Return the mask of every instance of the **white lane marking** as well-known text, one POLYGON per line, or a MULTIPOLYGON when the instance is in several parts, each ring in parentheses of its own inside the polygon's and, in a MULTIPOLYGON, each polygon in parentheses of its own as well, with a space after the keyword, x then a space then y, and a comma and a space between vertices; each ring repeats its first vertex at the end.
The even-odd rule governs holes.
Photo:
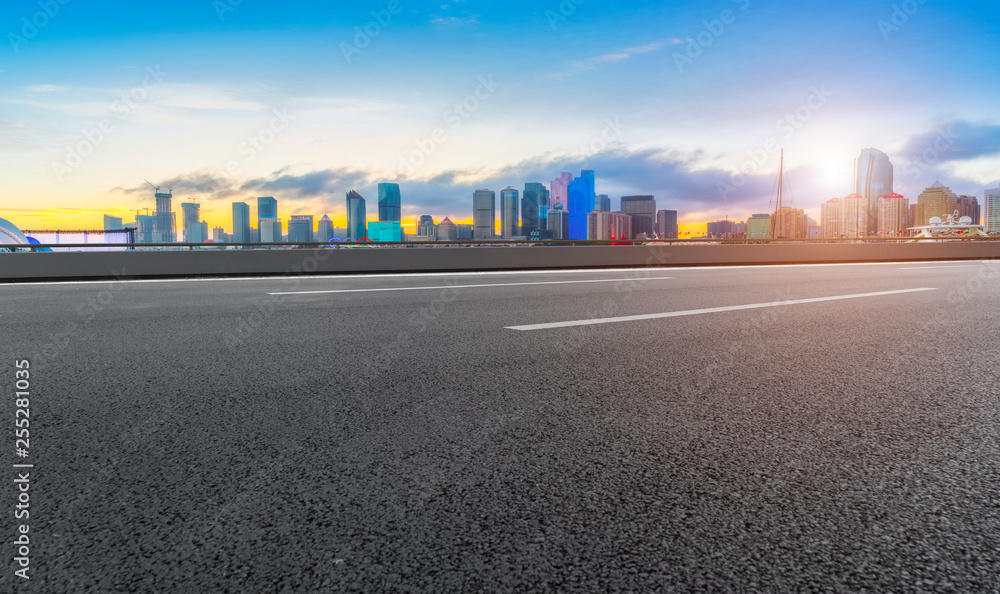
POLYGON ((632 321, 636 321, 707 314, 772 307, 871 297, 893 295, 938 290, 935 288, 919 288, 913 289, 867 293, 763 303, 719 307, 702 309, 606 318, 505 327, 510 330, 528 331, 632 321))
POLYGON ((267 293, 272 296, 305 295, 345 293, 380 292, 425 290, 457 289, 474 288, 524 286, 590 283, 646 281, 657 280, 671 280, 675 277, 653 277, 649 278, 619 279, 598 279, 563 281, 531 282, 523 283, 503 283, 468 285, 455 284, 457 285, 433 286, 380 288, 325 290, 267 293))
POLYGON ((908 267, 900 268, 900 270, 916 270, 939 269, 953 269, 962 268, 977 267, 977 268, 982 266, 982 264, 976 264, 970 265, 964 264, 966 265, 956 265, 934 266, 908 267))

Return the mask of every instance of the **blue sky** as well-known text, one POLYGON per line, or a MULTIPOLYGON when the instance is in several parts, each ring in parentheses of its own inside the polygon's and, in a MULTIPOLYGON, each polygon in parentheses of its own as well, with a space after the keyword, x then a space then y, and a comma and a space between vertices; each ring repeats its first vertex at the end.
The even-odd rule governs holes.
POLYGON ((677 209, 688 223, 766 211, 782 146, 795 204, 818 216, 819 203, 851 192, 853 158, 869 145, 888 152, 897 168, 897 190, 912 199, 937 179, 958 193, 978 194, 1000 181, 1000 77, 1000 9, 996 2, 871 2, 809 3, 778 1, 661 2, 574 0, 544 2, 428 1, 362 2, 332 7, 324 1, 181 0, 159 6, 83 0, 11 1, 0 9, 5 44, 0 49, 0 162, 6 190, 0 198, 0 215, 24 226, 96 226, 103 211, 126 217, 153 203, 142 179, 173 186, 177 202, 197 198, 209 222, 228 226, 229 203, 274 193, 284 219, 301 212, 342 217, 345 192, 354 189, 373 200, 378 181, 400 181, 407 214, 468 219, 473 190, 551 181, 563 170, 595 169, 599 194, 656 194, 659 207, 677 209))

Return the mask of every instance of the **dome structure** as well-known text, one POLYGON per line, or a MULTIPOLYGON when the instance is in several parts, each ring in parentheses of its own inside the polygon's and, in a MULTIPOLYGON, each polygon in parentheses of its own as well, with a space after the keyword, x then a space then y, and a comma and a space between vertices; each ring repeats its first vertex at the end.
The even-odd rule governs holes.
POLYGON ((25 245, 29 244, 29 241, 25 235, 12 223, 0 217, 0 244, 11 245, 25 245))

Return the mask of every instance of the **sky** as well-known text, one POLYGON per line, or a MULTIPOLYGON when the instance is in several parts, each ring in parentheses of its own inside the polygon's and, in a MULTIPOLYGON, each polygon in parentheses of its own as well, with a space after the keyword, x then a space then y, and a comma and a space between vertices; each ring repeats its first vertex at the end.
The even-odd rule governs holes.
POLYGON ((1000 5, 995 1, 942 2, 938 0, 813 2, 750 0, 648 2, 635 0, 450 1, 390 0, 331 3, 314 0, 177 0, 159 5, 91 0, 7 0, 0 8, 0 215, 24 229, 99 229, 105 213, 133 220, 137 210, 154 207, 152 184, 173 189, 174 205, 197 200, 210 227, 231 228, 231 204, 274 195, 284 220, 295 214, 327 215, 343 226, 346 192, 356 190, 368 199, 368 216, 377 217, 377 183, 400 183, 405 222, 426 214, 459 222, 471 220, 473 191, 551 181, 565 171, 595 170, 598 194, 610 194, 614 208, 622 195, 653 194, 658 208, 677 210, 684 229, 722 218, 741 219, 769 209, 783 149, 786 198, 818 220, 821 202, 852 193, 854 160, 865 147, 887 152, 895 167, 896 191, 915 201, 922 189, 938 181, 960 194, 982 196, 984 188, 1000 186, 1000 5))

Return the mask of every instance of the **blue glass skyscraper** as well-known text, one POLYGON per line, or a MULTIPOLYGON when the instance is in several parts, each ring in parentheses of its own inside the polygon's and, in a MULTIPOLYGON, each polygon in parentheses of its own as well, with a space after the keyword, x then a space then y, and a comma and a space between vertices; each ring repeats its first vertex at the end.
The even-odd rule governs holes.
POLYGON ((521 235, 530 236, 533 231, 545 230, 544 224, 547 219, 548 206, 547 191, 542 183, 526 183, 521 204, 521 235))
POLYGON ((569 183, 568 192, 567 209, 569 213, 569 239, 580 240, 586 240, 588 229, 588 214, 594 210, 596 194, 595 189, 595 173, 591 170, 583 170, 580 177, 576 178, 569 183))
POLYGON ((380 183, 378 186, 378 205, 379 221, 384 222, 401 221, 401 195, 399 185, 395 183, 380 183))
POLYGON ((347 194, 347 220, 348 226, 347 230, 348 238, 354 240, 367 239, 366 205, 365 200, 360 194, 353 190, 347 194))
POLYGON ((247 243, 251 241, 250 226, 250 208, 248 204, 242 202, 232 203, 233 215, 233 243, 247 243))
POLYGON ((272 197, 258 197, 257 201, 258 221, 258 230, 261 226, 260 220, 264 219, 277 219, 277 200, 272 197))

